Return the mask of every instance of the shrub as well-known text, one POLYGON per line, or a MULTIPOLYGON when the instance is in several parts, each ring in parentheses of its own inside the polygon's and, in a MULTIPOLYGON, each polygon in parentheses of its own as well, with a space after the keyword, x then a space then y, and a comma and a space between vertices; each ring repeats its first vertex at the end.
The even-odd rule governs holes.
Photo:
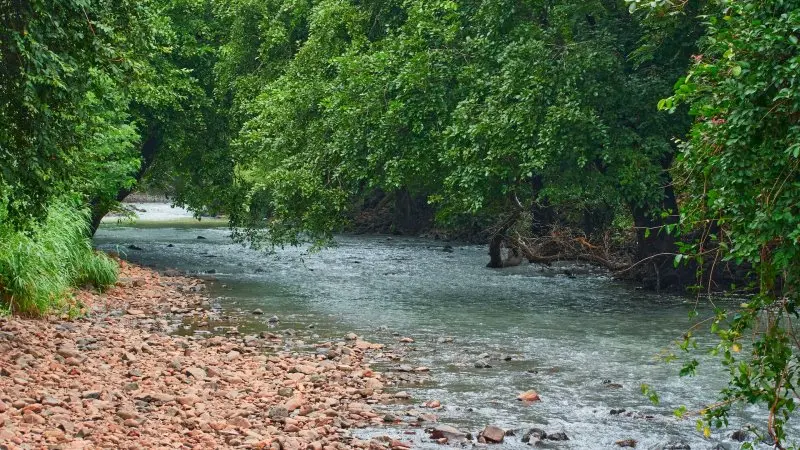
POLYGON ((71 287, 88 284, 100 289, 115 284, 117 277, 117 264, 104 254, 95 252, 88 237, 88 212, 71 201, 62 200, 50 206, 45 220, 27 231, 15 231, 0 218, 0 301, 5 309, 13 313, 30 316, 40 316, 55 308, 62 307, 71 287))

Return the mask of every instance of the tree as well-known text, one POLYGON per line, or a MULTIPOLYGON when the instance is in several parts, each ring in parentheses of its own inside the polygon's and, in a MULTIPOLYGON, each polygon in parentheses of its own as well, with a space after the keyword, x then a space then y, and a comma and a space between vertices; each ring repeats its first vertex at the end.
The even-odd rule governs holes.
MULTIPOLYGON (((685 234, 703 230, 684 252, 696 260, 717 262, 729 260, 750 265, 757 276, 755 294, 736 310, 718 310, 711 329, 721 338, 714 352, 721 355, 731 374, 729 386, 721 392, 721 402, 704 411, 705 427, 724 426, 732 404, 741 402, 765 404, 769 410, 768 437, 780 449, 785 439, 784 425, 794 409, 798 379, 798 348, 793 322, 798 316, 797 306, 800 283, 800 131, 800 91, 797 87, 800 82, 800 4, 792 1, 762 2, 711 1, 707 3, 675 5, 664 1, 644 10, 657 22, 680 16, 687 6, 704 13, 706 31, 689 72, 676 83, 674 95, 662 101, 660 107, 674 112, 679 105, 688 105, 695 120, 687 139, 681 144, 675 170, 680 180, 679 191, 685 194, 680 223, 685 234)), ((685 372, 694 372, 691 361, 685 372)), ((687 343, 696 338, 687 335, 687 343)))
MULTIPOLYGON (((262 238, 274 243, 297 243, 305 237, 322 242, 345 221, 350 204, 373 188, 389 192, 405 189, 426 195, 436 205, 440 222, 456 222, 465 217, 484 217, 506 231, 515 221, 505 220, 544 203, 577 212, 609 210, 632 216, 640 230, 639 258, 675 250, 671 236, 653 231, 663 224, 661 211, 670 210, 667 220, 676 220, 677 206, 668 171, 675 149, 670 140, 688 129, 688 119, 658 113, 653 105, 671 91, 673 81, 685 70, 693 41, 684 39, 692 27, 675 28, 647 58, 630 58, 649 28, 630 16, 624 4, 616 1, 542 3, 510 0, 502 2, 363 2, 314 1, 297 8, 284 1, 263 4, 258 14, 280 20, 249 19, 250 33, 237 30, 236 35, 258 35, 221 60, 222 67, 236 67, 243 55, 258 55, 263 64, 249 74, 231 78, 247 83, 248 99, 240 99, 237 110, 249 112, 236 142, 237 171, 245 193, 235 223, 259 230, 262 238), (252 100, 253 85, 264 86, 259 96, 252 100)), ((672 267, 670 257, 659 257, 657 271, 672 267)))

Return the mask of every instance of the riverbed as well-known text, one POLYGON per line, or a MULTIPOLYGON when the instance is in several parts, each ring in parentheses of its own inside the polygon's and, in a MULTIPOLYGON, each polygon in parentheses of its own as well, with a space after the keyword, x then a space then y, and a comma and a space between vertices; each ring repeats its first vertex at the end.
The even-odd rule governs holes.
MULTIPOLYGON (((228 228, 204 228, 166 223, 145 226, 104 223, 94 240, 102 250, 117 251, 129 260, 161 269, 173 268, 216 280, 209 286, 223 316, 235 316, 242 330, 266 329, 273 314, 280 319, 275 331, 291 330, 310 339, 340 338, 352 330, 370 341, 392 344, 403 351, 403 361, 377 361, 378 370, 393 371, 405 365, 430 367, 430 379, 394 388, 410 393, 417 407, 427 400, 439 400, 443 406, 434 412, 439 421, 475 433, 490 424, 516 431, 501 448, 529 448, 519 438, 531 426, 566 434, 570 441, 548 441, 550 448, 616 448, 615 441, 634 438, 638 448, 661 448, 668 444, 684 444, 693 449, 739 448, 729 435, 747 423, 758 425, 766 423, 756 407, 737 409, 731 426, 705 439, 695 428, 694 418, 677 420, 671 412, 682 405, 693 411, 715 400, 715 392, 727 382, 721 365, 700 352, 695 355, 702 363, 697 377, 679 378, 680 363, 665 364, 658 356, 666 351, 678 352, 673 342, 690 327, 689 313, 695 306, 696 298, 645 292, 612 279, 602 272, 569 264, 549 267, 528 265, 500 270, 486 269, 486 247, 431 240, 388 236, 338 236, 335 247, 312 253, 305 247, 276 248, 271 252, 251 250, 232 242, 228 228), (519 393, 532 389, 538 392, 542 401, 527 406, 515 400, 519 393), (653 405, 641 392, 641 383, 650 384, 660 395, 660 405, 653 405), (407 336, 414 343, 398 343, 407 336), (252 315, 257 308, 264 315, 252 315)), ((421 430, 393 424, 385 429, 361 431, 361 435, 403 433, 419 448, 439 448, 421 430)), ((386 409, 401 418, 411 405, 386 409)), ((191 333, 221 332, 212 330, 186 329, 191 333)))

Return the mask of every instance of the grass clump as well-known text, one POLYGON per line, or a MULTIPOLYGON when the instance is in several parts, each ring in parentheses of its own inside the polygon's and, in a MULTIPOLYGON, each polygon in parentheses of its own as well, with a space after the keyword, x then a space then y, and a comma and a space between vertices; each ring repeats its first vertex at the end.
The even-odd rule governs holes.
POLYGON ((0 220, 0 310, 26 316, 41 316, 53 309, 63 306, 71 288, 83 285, 91 285, 101 290, 116 283, 118 273, 118 264, 103 253, 95 252, 88 237, 88 211, 68 201, 61 201, 49 206, 47 219, 24 232, 15 230, 0 220))

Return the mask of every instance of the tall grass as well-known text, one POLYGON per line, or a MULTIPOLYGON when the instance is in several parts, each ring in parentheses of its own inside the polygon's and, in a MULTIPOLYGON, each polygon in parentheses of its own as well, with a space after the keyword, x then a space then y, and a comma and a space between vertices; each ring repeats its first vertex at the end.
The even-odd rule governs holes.
POLYGON ((40 316, 55 308, 62 307, 72 287, 88 284, 100 289, 113 285, 117 281, 118 265, 106 255, 93 251, 88 235, 88 212, 67 201, 60 201, 49 207, 47 219, 26 233, 15 231, 0 221, 0 301, 4 309, 13 313, 28 316, 40 316))

